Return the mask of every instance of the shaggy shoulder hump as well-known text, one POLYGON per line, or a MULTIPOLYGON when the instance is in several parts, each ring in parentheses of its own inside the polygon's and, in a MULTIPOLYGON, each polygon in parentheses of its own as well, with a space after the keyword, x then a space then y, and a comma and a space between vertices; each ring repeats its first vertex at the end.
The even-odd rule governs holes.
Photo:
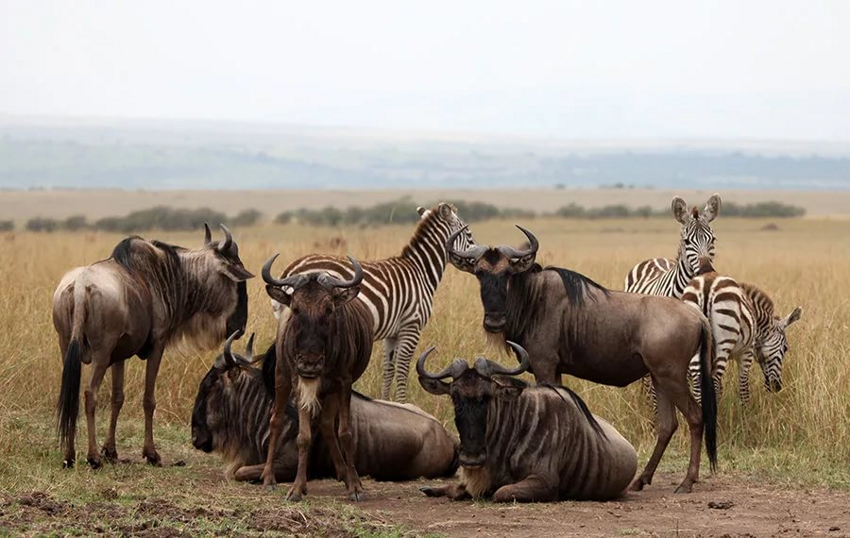
POLYGON ((587 290, 591 288, 595 288, 601 291, 607 296, 610 293, 608 289, 589 278, 577 272, 567 269, 549 266, 543 270, 556 272, 560 277, 562 281, 569 300, 573 304, 580 306, 584 304, 587 290))

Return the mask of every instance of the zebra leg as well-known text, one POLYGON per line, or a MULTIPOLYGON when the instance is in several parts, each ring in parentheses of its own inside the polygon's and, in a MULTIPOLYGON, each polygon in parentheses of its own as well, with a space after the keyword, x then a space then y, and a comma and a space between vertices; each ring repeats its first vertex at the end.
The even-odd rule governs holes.
POLYGON ((420 327, 417 325, 403 328, 399 333, 398 340, 394 352, 396 364, 395 369, 396 395, 395 401, 405 403, 407 399, 407 389, 408 375, 411 359, 418 343, 421 331, 420 327))
POLYGON ((389 337, 383 340, 384 352, 383 375, 383 381, 381 395, 382 399, 386 400, 390 400, 392 382, 395 372, 395 361, 394 352, 397 342, 395 337, 389 337))
POLYGON ((701 388, 700 384, 701 380, 700 367, 700 362, 701 358, 699 353, 695 354, 689 362, 688 371, 688 379, 690 383, 691 391, 698 404, 701 404, 701 388))
POLYGON ((749 401, 750 397, 749 378, 749 372, 755 357, 752 349, 747 349, 742 355, 741 365, 739 369, 738 390, 741 401, 745 404, 749 401))
POLYGON ((655 419, 657 422, 657 396, 653 385, 651 376, 648 374, 641 379, 642 386, 645 394, 649 397, 651 406, 653 410, 655 419))

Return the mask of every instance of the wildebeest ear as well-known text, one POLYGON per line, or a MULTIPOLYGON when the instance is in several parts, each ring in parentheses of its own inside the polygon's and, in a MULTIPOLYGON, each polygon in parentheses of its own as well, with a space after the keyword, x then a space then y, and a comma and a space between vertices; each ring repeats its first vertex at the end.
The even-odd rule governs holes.
POLYGON ((451 386, 450 384, 440 380, 425 378, 420 376, 419 381, 424 390, 434 395, 445 395, 449 394, 451 390, 451 386))
POLYGON ((677 196, 673 198, 671 206, 673 214, 676 220, 682 224, 686 223, 688 216, 687 205, 685 201, 680 197, 677 196))
POLYGON ((531 268, 535 261, 536 257, 536 253, 532 253, 527 255, 520 258, 515 258, 510 260, 511 268, 513 273, 519 273, 524 272, 531 268))
POLYGON ((350 288, 340 288, 334 296, 334 304, 337 306, 341 306, 349 302, 353 299, 359 294, 360 290, 360 286, 354 286, 350 288))
POLYGON ((291 295, 287 293, 282 289, 271 285, 266 285, 266 289, 267 293, 271 298, 280 303, 284 305, 289 306, 291 302, 291 295))
POLYGON ((721 199, 719 194, 716 193, 710 197, 704 209, 703 214, 706 221, 709 222, 713 221, 719 214, 721 206, 721 199))
POLYGON ((440 203, 438 207, 439 207, 439 211, 441 216, 445 219, 449 219, 452 215, 453 209, 451 205, 447 203, 440 203))
POLYGON ((511 400, 515 399, 521 395, 525 387, 517 385, 505 385, 497 384, 495 392, 497 397, 503 400, 511 400))
POLYGON ((244 281, 254 277, 255 275, 246 270, 244 266, 230 263, 227 263, 225 271, 226 271, 229 277, 238 282, 244 281))
POLYGON ((449 260, 452 264, 457 269, 465 272, 474 273, 475 261, 469 258, 457 255, 449 251, 448 256, 449 260))

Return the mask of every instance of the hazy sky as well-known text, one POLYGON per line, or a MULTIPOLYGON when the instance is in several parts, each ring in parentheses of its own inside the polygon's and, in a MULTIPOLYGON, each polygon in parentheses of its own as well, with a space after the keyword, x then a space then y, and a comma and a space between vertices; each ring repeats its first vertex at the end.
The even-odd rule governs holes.
POLYGON ((502 133, 567 138, 657 138, 702 137, 850 140, 850 1, 594 1, 580 2, 478 1, 214 2, 209 0, 75 1, 0 0, 0 114, 260 120, 291 123, 502 133))

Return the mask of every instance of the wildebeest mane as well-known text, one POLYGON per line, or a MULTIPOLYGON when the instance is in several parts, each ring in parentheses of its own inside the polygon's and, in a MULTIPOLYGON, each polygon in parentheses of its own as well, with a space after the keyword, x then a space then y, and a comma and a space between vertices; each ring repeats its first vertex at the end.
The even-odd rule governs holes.
POLYGON ((128 270, 133 271, 133 267, 132 254, 134 253, 133 242, 136 240, 144 241, 144 239, 139 236, 134 235, 126 238, 119 242, 114 248, 110 256, 110 258, 123 267, 128 270))
POLYGON ((608 295, 608 289, 582 274, 568 269, 549 266, 542 270, 557 272, 560 276, 569 300, 574 305, 580 307, 584 305, 587 291, 592 288, 598 289, 608 295))
POLYGON ((599 423, 597 421, 581 397, 576 393, 567 387, 559 385, 541 384, 540 387, 548 388, 554 391, 560 398, 566 402, 566 400, 560 391, 563 390, 570 396, 573 402, 591 426, 594 431, 603 438, 607 438, 599 423))

